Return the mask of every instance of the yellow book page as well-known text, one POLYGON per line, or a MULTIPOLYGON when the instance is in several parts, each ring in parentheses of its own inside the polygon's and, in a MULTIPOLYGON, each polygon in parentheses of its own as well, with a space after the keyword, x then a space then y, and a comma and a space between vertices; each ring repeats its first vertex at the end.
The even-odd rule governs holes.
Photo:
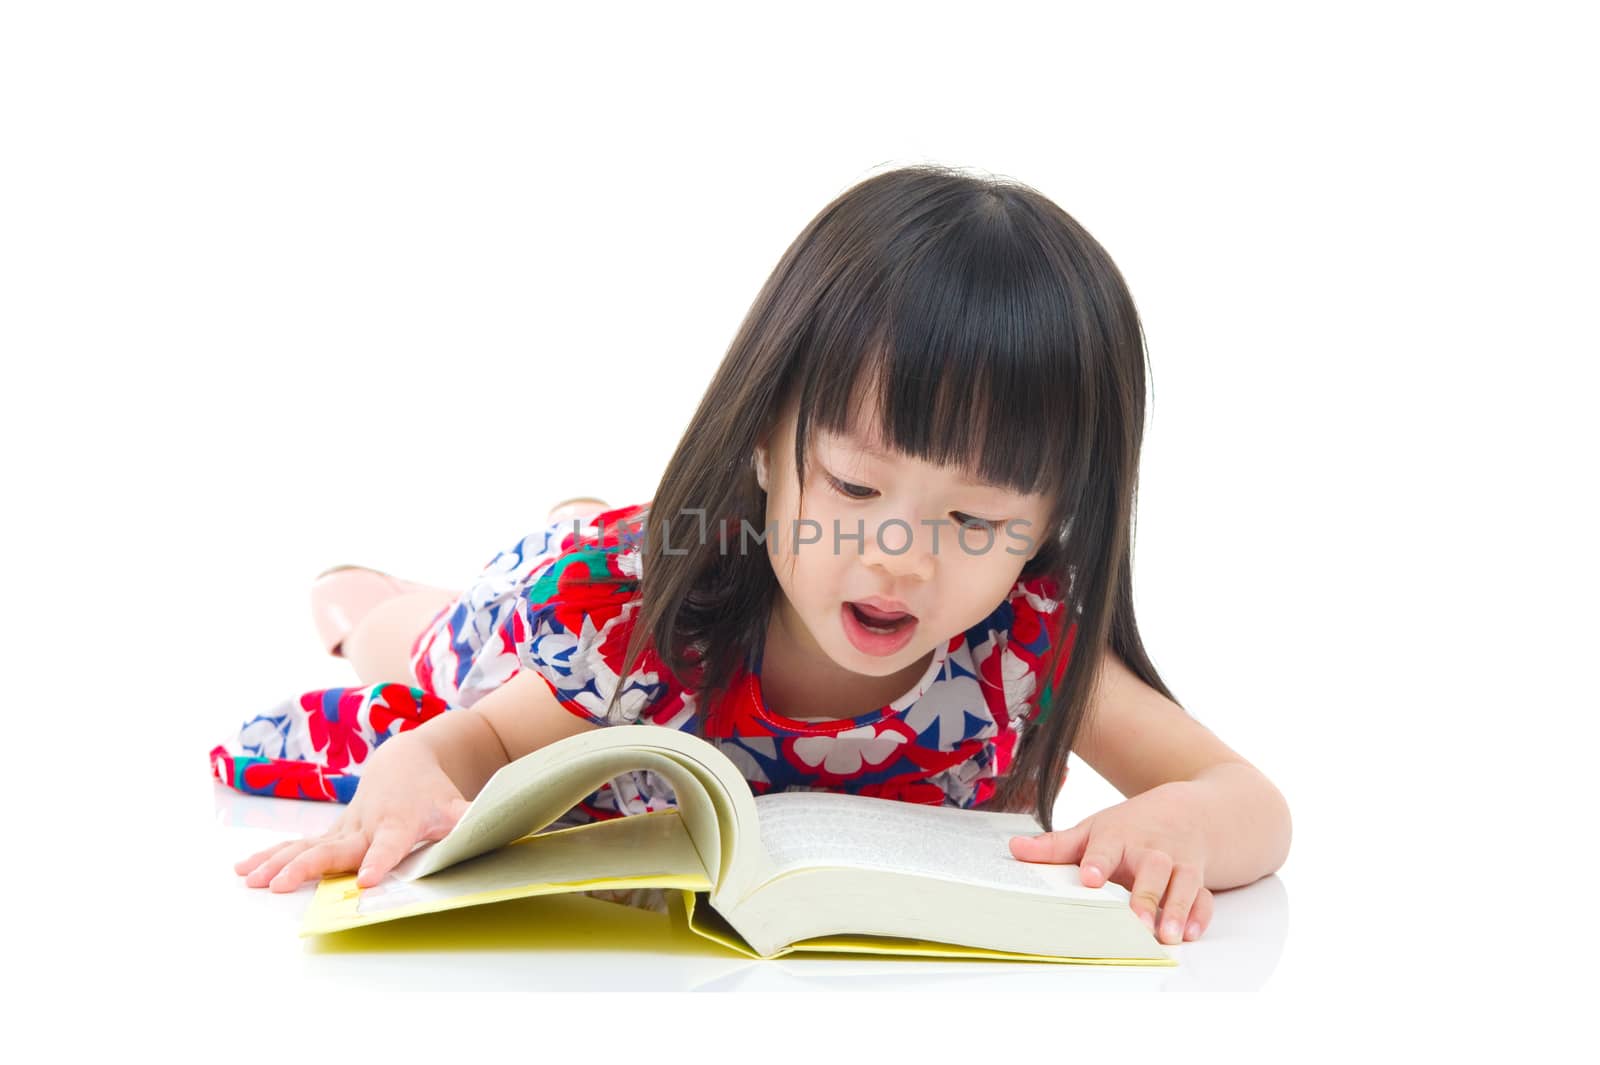
POLYGON ((752 958, 775 958, 796 952, 836 953, 984 959, 1106 965, 1149 966, 1177 966, 1176 959, 1073 957, 1026 954, 907 938, 866 935, 837 935, 801 940, 769 956, 758 955, 697 890, 685 889, 684 903, 688 927, 697 934, 752 958))
POLYGON ((397 919, 539 895, 647 887, 708 890, 713 886, 675 808, 526 836, 493 851, 413 881, 388 878, 371 888, 358 888, 354 873, 324 879, 319 883, 301 926, 300 937, 337 932, 397 919))
POLYGON ((304 940, 311 952, 319 954, 448 953, 512 951, 529 954, 580 952, 605 953, 625 952, 746 964, 729 954, 726 948, 687 931, 677 891, 665 894, 671 911, 667 914, 579 894, 556 894, 528 897, 420 915, 407 920, 381 922, 304 940))

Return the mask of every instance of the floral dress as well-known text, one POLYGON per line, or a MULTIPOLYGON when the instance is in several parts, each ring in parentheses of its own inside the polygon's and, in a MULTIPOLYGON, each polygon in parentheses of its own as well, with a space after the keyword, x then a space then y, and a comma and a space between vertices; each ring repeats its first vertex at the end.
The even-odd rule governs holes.
MULTIPOLYGON (((243 723, 236 734, 210 751, 213 776, 232 787, 251 794, 345 802, 354 797, 364 759, 386 739, 456 707, 469 707, 522 669, 534 669, 568 711, 595 723, 688 729, 703 707, 648 645, 626 679, 619 675, 639 600, 645 504, 611 509, 581 523, 557 521, 496 555, 459 599, 442 610, 411 647, 415 685, 388 683, 307 691, 243 723), (623 694, 609 714, 606 706, 619 685, 623 694)), ((882 708, 844 720, 806 720, 784 716, 766 706, 761 695, 759 653, 746 662, 704 725, 703 735, 737 766, 756 795, 793 790, 839 791, 935 805, 982 807, 1016 756, 1020 740, 1037 716, 1037 692, 1052 642, 1065 615, 1058 587, 1049 577, 1022 578, 987 618, 939 646, 912 689, 882 708)), ((653 771, 640 770, 607 781, 558 821, 556 828, 672 807, 671 787, 653 771)), ((1046 688, 1046 696, 1061 683, 1060 671, 1046 688)), ((1067 631, 1068 649, 1077 632, 1075 620, 1067 631)))

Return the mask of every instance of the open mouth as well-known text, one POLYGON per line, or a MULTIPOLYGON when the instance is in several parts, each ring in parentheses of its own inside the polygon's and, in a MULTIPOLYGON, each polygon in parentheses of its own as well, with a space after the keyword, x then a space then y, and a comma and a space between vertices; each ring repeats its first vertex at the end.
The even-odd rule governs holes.
POLYGON ((878 634, 892 634, 916 622, 915 616, 906 612, 894 613, 887 613, 865 605, 850 602, 848 605, 863 628, 870 632, 878 634))

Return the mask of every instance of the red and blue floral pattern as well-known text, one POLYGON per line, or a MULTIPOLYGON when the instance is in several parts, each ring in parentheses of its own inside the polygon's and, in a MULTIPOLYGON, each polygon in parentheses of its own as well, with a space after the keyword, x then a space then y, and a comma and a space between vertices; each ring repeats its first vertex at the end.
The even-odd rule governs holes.
MULTIPOLYGON (((619 675, 639 599, 642 547, 639 531, 648 503, 595 514, 585 525, 554 523, 495 556, 461 598, 441 612, 413 646, 412 665, 419 686, 384 684, 309 692, 245 723, 235 738, 211 751, 214 776, 250 793, 346 802, 354 795, 362 761, 382 741, 454 707, 468 707, 524 668, 537 671, 566 709, 597 724, 689 728, 701 709, 692 691, 648 647, 626 679, 619 675), (623 695, 608 714, 608 698, 620 687, 623 695)), ((916 686, 887 706, 851 719, 814 721, 783 717, 761 699, 759 655, 746 666, 705 723, 704 735, 735 763, 756 794, 792 790, 842 791, 934 805, 982 807, 1014 760, 1023 734, 1038 718, 1036 693, 1052 642, 1067 612, 1054 580, 1026 577, 986 619, 940 646, 916 686)), ((600 787, 561 820, 569 825, 673 806, 671 788, 651 770, 623 774, 600 787)), ((1044 691, 1047 699, 1062 679, 1059 671, 1044 691)), ((1068 650, 1077 631, 1074 621, 1067 630, 1068 650)))

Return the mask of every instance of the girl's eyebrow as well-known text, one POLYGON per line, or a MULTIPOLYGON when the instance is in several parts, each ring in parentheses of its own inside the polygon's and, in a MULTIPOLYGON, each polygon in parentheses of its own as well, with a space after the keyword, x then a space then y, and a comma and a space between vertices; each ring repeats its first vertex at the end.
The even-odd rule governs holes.
MULTIPOLYGON (((844 448, 889 463, 897 461, 896 456, 891 455, 869 443, 861 441, 852 435, 842 436, 823 430, 825 434, 841 442, 844 448)), ((1006 486, 971 478, 964 473, 957 476, 958 483, 965 487, 994 490, 1004 492, 1011 491, 1006 486)))

